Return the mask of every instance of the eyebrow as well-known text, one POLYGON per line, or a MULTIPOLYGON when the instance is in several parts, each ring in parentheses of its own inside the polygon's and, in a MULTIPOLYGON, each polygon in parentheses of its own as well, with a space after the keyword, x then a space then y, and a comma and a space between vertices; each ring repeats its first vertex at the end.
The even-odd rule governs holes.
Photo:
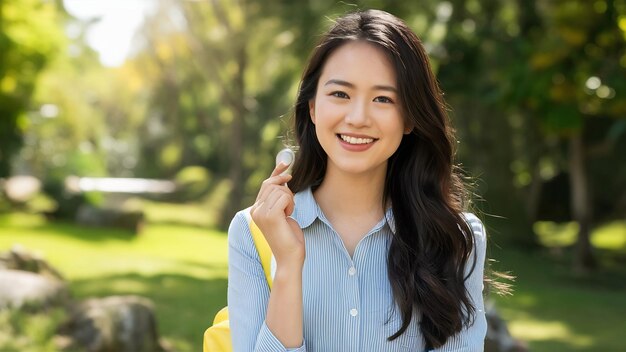
MULTIPOLYGON (((333 84, 344 86, 345 86, 349 88, 355 88, 355 85, 349 82, 343 80, 335 79, 330 79, 323 85, 325 86, 333 84)), ((397 89, 395 87, 386 85, 376 85, 373 87, 375 90, 379 90, 390 91, 396 93, 397 93, 397 89)))

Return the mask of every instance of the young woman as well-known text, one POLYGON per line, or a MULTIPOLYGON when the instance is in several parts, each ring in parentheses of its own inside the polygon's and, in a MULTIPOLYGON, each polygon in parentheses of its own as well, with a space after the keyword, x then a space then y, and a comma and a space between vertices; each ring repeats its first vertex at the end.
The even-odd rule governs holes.
POLYGON ((234 351, 482 351, 486 328, 482 294, 485 251, 485 232, 479 219, 463 211, 465 193, 454 165, 455 138, 446 113, 445 103, 420 40, 401 20, 385 12, 370 10, 350 14, 338 19, 316 47, 304 72, 295 107, 295 134, 299 148, 293 168, 293 176, 281 175, 287 165, 280 164, 260 188, 256 201, 249 211, 271 247, 275 260, 273 286, 270 293, 243 211, 236 215, 229 230, 229 277, 228 300, 234 351))

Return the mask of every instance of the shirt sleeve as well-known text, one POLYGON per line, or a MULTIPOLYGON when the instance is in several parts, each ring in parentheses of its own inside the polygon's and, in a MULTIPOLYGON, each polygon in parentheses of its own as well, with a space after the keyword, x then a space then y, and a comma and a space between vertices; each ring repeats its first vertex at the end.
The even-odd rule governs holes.
POLYGON ((305 344, 295 349, 286 349, 267 327, 265 323, 266 310, 269 299, 269 287, 261 264, 259 255, 253 241, 245 215, 240 211, 233 219, 228 230, 228 300, 229 321, 233 351, 238 352, 260 351, 267 352, 282 352, 287 351, 306 352, 305 344))
POLYGON ((483 283, 484 267, 486 252, 486 233, 482 222, 474 214, 466 213, 463 214, 473 233, 474 239, 474 251, 468 261, 466 269, 466 276, 473 269, 465 284, 475 308, 472 324, 466 327, 457 334, 449 338, 447 342, 441 347, 432 351, 441 352, 482 352, 484 349, 484 341, 487 331, 487 323, 485 313, 483 294, 483 283))

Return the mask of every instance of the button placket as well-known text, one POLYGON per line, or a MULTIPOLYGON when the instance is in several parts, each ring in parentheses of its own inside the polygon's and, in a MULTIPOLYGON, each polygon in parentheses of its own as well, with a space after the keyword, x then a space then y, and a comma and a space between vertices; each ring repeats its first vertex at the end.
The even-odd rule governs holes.
POLYGON ((350 297, 351 296, 349 308, 349 313, 351 317, 356 318, 359 313, 358 308, 360 307, 360 303, 359 285, 358 281, 357 272, 354 261, 349 261, 349 267, 347 273, 350 279, 349 281, 349 285, 351 293, 350 297))
POLYGON ((356 260, 351 260, 348 264, 347 273, 348 278, 347 282, 350 288, 350 296, 348 310, 349 317, 348 318, 352 323, 351 329, 353 329, 352 342, 350 352, 354 352, 361 351, 360 341, 361 337, 361 311, 362 305, 360 291, 360 281, 356 264, 356 260))

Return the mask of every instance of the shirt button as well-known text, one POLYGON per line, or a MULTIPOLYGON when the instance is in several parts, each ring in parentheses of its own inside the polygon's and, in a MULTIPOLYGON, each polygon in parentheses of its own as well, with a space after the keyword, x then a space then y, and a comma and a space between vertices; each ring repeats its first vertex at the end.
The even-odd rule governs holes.
POLYGON ((356 268, 354 267, 350 267, 348 271, 348 273, 350 276, 354 276, 356 273, 356 268))
POLYGON ((358 312, 356 308, 355 310, 354 308, 350 310, 350 315, 354 317, 357 316, 358 312))

